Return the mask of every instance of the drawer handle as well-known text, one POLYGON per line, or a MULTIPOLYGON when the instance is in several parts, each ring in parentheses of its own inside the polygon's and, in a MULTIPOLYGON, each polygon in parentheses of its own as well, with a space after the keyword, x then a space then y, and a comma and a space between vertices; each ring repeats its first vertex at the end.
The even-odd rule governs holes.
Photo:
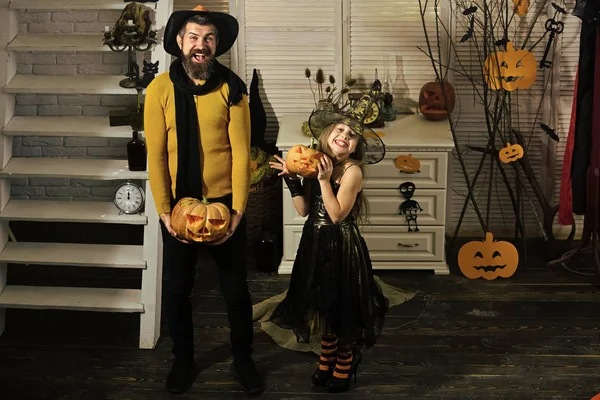
POLYGON ((419 245, 419 243, 407 244, 405 244, 401 242, 399 242, 398 245, 400 247, 406 247, 411 248, 420 246, 419 245))

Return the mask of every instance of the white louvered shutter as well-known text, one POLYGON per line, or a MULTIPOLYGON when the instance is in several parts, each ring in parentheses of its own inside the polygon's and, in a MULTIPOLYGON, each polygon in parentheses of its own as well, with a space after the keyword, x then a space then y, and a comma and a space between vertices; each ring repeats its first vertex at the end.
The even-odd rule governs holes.
MULTIPOLYGON (((521 131, 529 145, 525 150, 540 185, 544 186, 544 179, 548 179, 547 171, 543 171, 545 134, 539 127, 539 122, 545 122, 544 107, 539 108, 544 88, 544 83, 549 70, 538 67, 536 81, 530 89, 518 89, 512 92, 513 126, 521 131)), ((456 73, 453 78, 457 97, 456 107, 453 113, 453 119, 457 121, 457 139, 462 150, 468 146, 486 147, 488 136, 483 105, 477 103, 472 84, 462 74, 456 73)), ((494 165, 490 225, 490 230, 497 236, 514 234, 516 225, 511 201, 498 168, 494 165)), ((479 56, 476 48, 470 40, 459 44, 462 35, 466 33, 468 20, 463 14, 464 7, 459 6, 465 1, 455 1, 456 34, 455 39, 458 58, 477 82, 481 83, 483 56, 479 56)), ((449 233, 453 235, 467 192, 466 185, 459 162, 454 155, 451 161, 452 218, 448 222, 449 233)), ((520 48, 527 30, 542 4, 533 1, 529 13, 523 17, 515 16, 509 32, 509 37, 515 45, 516 50, 520 48)), ((539 235, 540 229, 531 206, 538 204, 525 175, 521 173, 531 204, 527 198, 520 198, 524 204, 526 233, 529 237, 539 235)), ((490 179, 490 160, 489 156, 474 188, 475 197, 484 218, 487 210, 488 186, 490 179)), ((473 208, 470 204, 461 227, 460 236, 476 235, 481 236, 483 232, 473 208)), ((471 182, 479 164, 481 153, 467 149, 463 154, 471 182)), ((529 49, 545 33, 544 24, 546 20, 545 12, 538 18, 526 48, 529 49)), ((538 64, 542 58, 547 39, 545 39, 532 51, 538 64)), ((512 187, 516 188, 516 178, 512 167, 506 166, 505 170, 512 187)), ((479 7, 475 18, 483 23, 482 0, 471 3, 479 7)), ((494 6, 493 14, 497 17, 499 0, 494 6)), ((497 40, 503 36, 502 30, 498 29, 496 35, 497 40)), ((497 139, 495 147, 499 150, 501 141, 497 139)), ((550 96, 551 92, 547 87, 545 96, 550 96)), ((542 211, 535 210, 541 216, 542 211)), ((478 37, 479 44, 483 38, 478 37)))
MULTIPOLYGON (((418 0, 350 0, 344 2, 344 13, 349 22, 349 28, 345 33, 349 38, 349 50, 345 56, 347 73, 358 80, 357 88, 368 90, 375 78, 375 69, 382 84, 388 74, 393 86, 394 104, 401 111, 408 104, 416 105, 421 87, 427 82, 434 81, 435 77, 430 59, 418 47, 428 51, 423 29, 418 0)), ((432 33, 435 28, 435 15, 431 0, 426 17, 428 28, 432 33)), ((437 47, 433 41, 434 49, 437 58, 437 47)))
POLYGON ((260 79, 260 95, 267 114, 267 131, 264 137, 268 140, 274 140, 278 131, 278 120, 282 115, 297 114, 308 116, 315 105, 304 70, 308 67, 314 76, 318 68, 322 68, 326 74, 336 75, 336 69, 341 70, 341 56, 336 57, 336 45, 339 51, 341 39, 336 42, 340 25, 340 0, 244 0, 245 52, 241 57, 245 62, 246 83, 250 86, 254 67, 257 69, 260 79))
MULTIPOLYGON (((196 6, 201 5, 210 11, 215 11, 220 12, 229 13, 229 0, 174 0, 173 11, 184 10, 190 10, 196 7, 196 6)), ((231 54, 233 47, 229 51, 219 57, 218 58, 219 62, 229 68, 231 67, 231 54)))

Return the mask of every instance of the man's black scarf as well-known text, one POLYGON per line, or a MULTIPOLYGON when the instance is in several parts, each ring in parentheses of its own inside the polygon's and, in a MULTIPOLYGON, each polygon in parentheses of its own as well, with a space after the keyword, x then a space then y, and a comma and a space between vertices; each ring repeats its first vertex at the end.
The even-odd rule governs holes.
POLYGON ((231 70, 214 60, 214 68, 208 80, 202 85, 197 86, 192 83, 184 69, 182 61, 178 58, 171 64, 169 74, 174 86, 177 140, 178 144, 177 155, 178 159, 176 183, 176 194, 175 203, 184 197, 190 197, 202 199, 202 179, 199 148, 199 123, 194 99, 194 95, 203 95, 219 89, 223 82, 227 82, 229 87, 228 107, 238 104, 244 94, 248 95, 245 83, 231 70))

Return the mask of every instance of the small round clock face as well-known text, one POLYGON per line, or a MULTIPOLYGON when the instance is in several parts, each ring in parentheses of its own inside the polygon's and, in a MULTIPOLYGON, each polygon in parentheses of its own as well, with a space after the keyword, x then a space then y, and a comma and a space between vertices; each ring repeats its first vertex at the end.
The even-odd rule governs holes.
POLYGON ((144 197, 142 190, 138 186, 131 184, 124 184, 117 189, 115 196, 114 203, 122 212, 127 213, 134 213, 139 212, 143 205, 144 197))
POLYGON ((374 103, 372 103, 370 109, 367 113, 367 115, 363 122, 366 124, 368 124, 372 123, 378 119, 380 111, 378 105, 374 103))

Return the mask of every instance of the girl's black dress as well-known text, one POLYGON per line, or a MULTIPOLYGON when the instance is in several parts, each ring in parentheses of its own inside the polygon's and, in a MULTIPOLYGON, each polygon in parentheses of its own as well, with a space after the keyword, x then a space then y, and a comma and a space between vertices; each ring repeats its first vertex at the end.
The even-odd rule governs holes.
MULTIPOLYGON (((318 180, 314 179, 305 179, 304 185, 309 186, 310 212, 305 224, 293 267, 289 288, 285 299, 278 304, 269 319, 284 329, 293 329, 298 342, 308 343, 311 335, 335 334, 341 339, 354 342, 359 347, 371 347, 381 333, 388 308, 388 302, 380 287, 374 279, 371 261, 366 244, 360 232, 352 212, 340 223, 334 224, 326 212, 318 180)), ((337 195, 340 185, 335 182, 331 182, 334 194, 337 195)))

